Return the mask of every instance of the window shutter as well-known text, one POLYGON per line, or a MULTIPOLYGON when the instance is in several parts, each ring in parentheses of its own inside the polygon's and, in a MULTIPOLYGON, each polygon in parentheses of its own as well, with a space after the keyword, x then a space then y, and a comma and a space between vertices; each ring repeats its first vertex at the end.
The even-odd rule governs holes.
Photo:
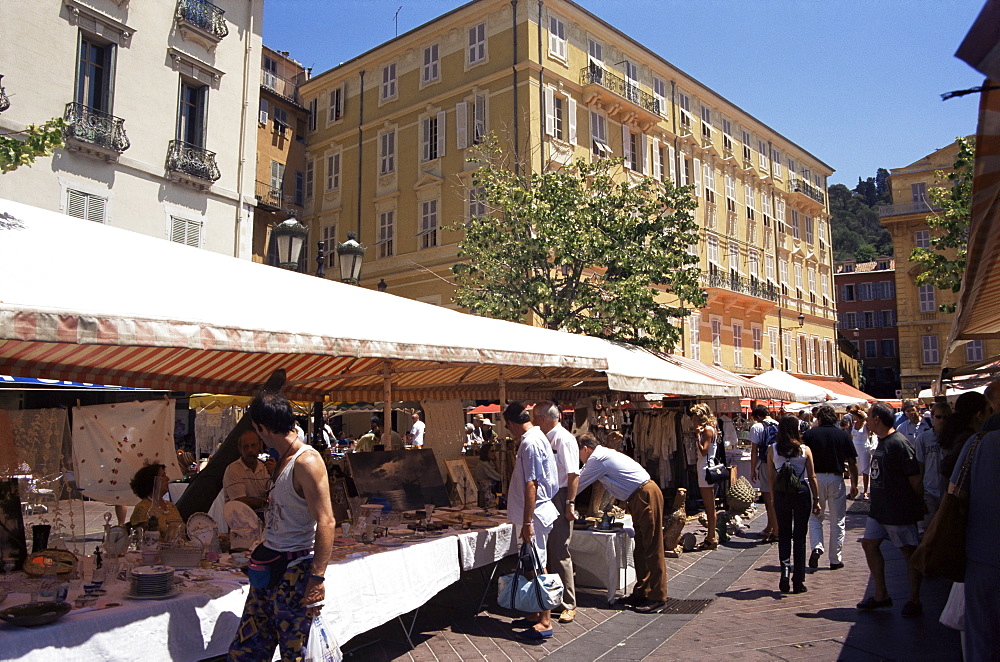
POLYGON ((628 125, 624 124, 622 126, 623 148, 623 154, 627 167, 628 162, 631 158, 630 136, 630 131, 628 125))
POLYGON ((669 177, 672 183, 677 184, 676 171, 676 166, 675 149, 672 145, 668 145, 669 177))
POLYGON ((702 179, 701 162, 699 158, 694 158, 693 163, 694 175, 695 191, 696 197, 702 197, 704 193, 702 187, 702 179))
POLYGON ((572 144, 577 144, 577 119, 576 115, 577 111, 577 104, 574 99, 570 98, 567 104, 568 130, 568 141, 572 144))
POLYGON ((437 113, 438 131, 437 136, 438 158, 444 157, 445 153, 445 146, 446 142, 445 138, 446 134, 446 111, 441 111, 437 113))
POLYGON ((596 140, 597 136, 595 134, 596 127, 595 126, 595 112, 591 110, 588 114, 589 118, 590 135, 591 141, 592 149, 594 149, 594 144, 596 140))
POLYGON ((554 89, 551 87, 546 87, 544 92, 545 112, 545 131, 547 136, 554 136, 555 132, 554 95, 554 89))
POLYGON ((340 88, 340 96, 339 100, 340 112, 340 118, 343 118, 346 114, 347 85, 347 82, 345 81, 340 88))
POLYGON ((641 158, 641 171, 643 175, 648 175, 648 146, 649 138, 644 134, 640 134, 641 158))
POLYGON ((653 138, 653 175, 655 179, 660 180, 662 177, 662 169, 660 159, 660 142, 658 138, 653 138))
POLYGON ((106 199, 98 196, 89 196, 89 202, 87 212, 87 220, 102 223, 106 221, 105 215, 106 203, 106 199))
POLYGON ((82 193, 71 189, 67 191, 67 215, 78 218, 86 219, 86 196, 82 193))
POLYGON ((186 222, 182 219, 172 217, 171 220, 172 227, 171 228, 171 241, 182 244, 186 244, 186 222))
POLYGON ((485 138, 487 129, 486 122, 486 95, 475 95, 473 126, 473 141, 477 143, 485 138))
POLYGON ((456 119, 456 149, 464 149, 468 147, 468 138, 467 119, 468 117, 467 102, 458 102, 455 107, 456 119))
POLYGON ((422 150, 422 156, 421 160, 424 162, 428 161, 430 157, 430 117, 422 119, 422 138, 421 142, 422 150))

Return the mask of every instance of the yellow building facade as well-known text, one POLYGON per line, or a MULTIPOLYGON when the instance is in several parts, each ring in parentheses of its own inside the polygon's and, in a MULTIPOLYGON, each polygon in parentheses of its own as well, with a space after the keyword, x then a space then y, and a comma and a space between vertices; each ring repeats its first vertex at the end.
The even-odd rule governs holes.
MULTIPOLYGON (((955 304, 956 294, 930 285, 918 286, 915 280, 921 265, 908 260, 915 246, 929 248, 933 232, 928 226, 927 217, 940 210, 928 199, 928 189, 948 183, 939 174, 951 171, 957 155, 957 146, 952 143, 904 167, 889 169, 893 204, 880 208, 880 223, 891 232, 896 260, 895 283, 899 341, 900 376, 903 397, 915 397, 920 390, 931 387, 931 381, 940 378, 941 365, 945 357, 947 338, 955 315, 939 311, 939 306, 955 304)), ((951 362, 952 366, 975 362, 1000 353, 1000 341, 978 340, 955 349, 951 362)))
POLYGON ((776 367, 811 375, 838 375, 826 183, 831 167, 588 11, 566 0, 522 4, 501 0, 475 0, 307 81, 299 89, 310 116, 306 139, 306 218, 314 242, 355 232, 368 248, 361 285, 371 288, 383 280, 392 294, 449 306, 454 289, 451 274, 461 234, 443 228, 483 211, 473 188, 469 148, 488 133, 496 134, 502 148, 523 171, 556 168, 577 158, 624 157, 626 177, 648 176, 694 186, 701 237, 698 248, 709 304, 684 322, 683 343, 675 351, 749 375, 776 367))

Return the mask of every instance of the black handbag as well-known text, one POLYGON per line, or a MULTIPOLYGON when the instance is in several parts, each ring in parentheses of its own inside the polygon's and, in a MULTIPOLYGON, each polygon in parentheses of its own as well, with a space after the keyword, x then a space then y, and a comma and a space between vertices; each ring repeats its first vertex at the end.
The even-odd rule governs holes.
POLYGON ((705 480, 710 485, 714 485, 725 480, 727 477, 727 467, 722 464, 716 464, 707 467, 705 470, 705 480))

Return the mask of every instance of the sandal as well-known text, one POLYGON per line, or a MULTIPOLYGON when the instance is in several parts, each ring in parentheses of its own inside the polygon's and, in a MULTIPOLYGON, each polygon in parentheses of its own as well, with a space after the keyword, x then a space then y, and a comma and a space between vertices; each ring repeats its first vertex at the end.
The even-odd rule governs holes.
POLYGON ((700 543, 697 547, 698 550, 716 550, 718 547, 718 541, 711 541, 707 539, 700 543))
POLYGON ((760 539, 760 543, 763 544, 775 543, 779 540, 778 536, 774 534, 770 534, 760 539))

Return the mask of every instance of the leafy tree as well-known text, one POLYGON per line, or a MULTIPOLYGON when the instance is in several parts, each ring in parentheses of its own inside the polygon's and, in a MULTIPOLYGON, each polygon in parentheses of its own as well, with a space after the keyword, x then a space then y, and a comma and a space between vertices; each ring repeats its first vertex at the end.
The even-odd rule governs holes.
MULTIPOLYGON (((928 197, 933 206, 941 208, 939 212, 929 215, 926 220, 931 231, 930 248, 915 248, 910 255, 910 260, 919 263, 922 268, 916 279, 917 285, 933 285, 939 289, 956 292, 960 290, 965 270, 969 227, 971 218, 971 202, 975 149, 974 139, 957 138, 958 153, 952 169, 948 174, 940 170, 937 174, 939 181, 948 183, 929 188, 928 197)), ((943 304, 938 307, 943 312, 955 312, 955 304, 943 304)))
POLYGON ((875 178, 859 179, 858 185, 852 190, 841 184, 830 186, 828 190, 831 218, 831 230, 834 253, 834 259, 838 261, 852 258, 860 262, 875 258, 870 255, 891 255, 893 251, 891 235, 879 222, 879 205, 891 204, 891 191, 888 185, 888 172, 880 168, 875 178))
POLYGON ((480 146, 473 160, 483 164, 472 177, 489 212, 451 228, 466 233, 458 246, 460 262, 451 267, 458 285, 453 301, 476 314, 522 322, 530 311, 548 327, 668 350, 680 339, 680 331, 671 321, 689 315, 684 303, 703 305, 706 296, 699 283, 698 258, 688 251, 698 240, 691 187, 678 187, 646 177, 640 179, 623 177, 622 159, 601 159, 594 163, 579 160, 556 171, 516 175, 493 141, 480 146), (662 292, 671 295, 676 304, 664 304, 662 292))
POLYGON ((24 137, 10 136, 0 136, 0 173, 8 173, 22 166, 31 165, 38 157, 51 155, 53 150, 64 145, 64 132, 65 124, 62 118, 52 118, 40 126, 30 125, 23 131, 19 133, 24 137))

